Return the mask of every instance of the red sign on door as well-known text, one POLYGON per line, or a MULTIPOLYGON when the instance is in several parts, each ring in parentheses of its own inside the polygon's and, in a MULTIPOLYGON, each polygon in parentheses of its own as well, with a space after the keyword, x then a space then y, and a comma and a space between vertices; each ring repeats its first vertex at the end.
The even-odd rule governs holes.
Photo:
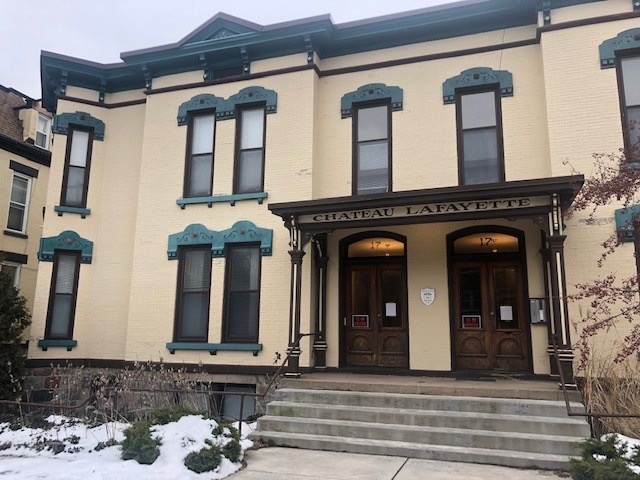
POLYGON ((367 315, 352 315, 352 327, 359 328, 368 328, 369 326, 369 316, 367 315))
POLYGON ((481 329, 481 315, 462 315, 462 329, 481 329))

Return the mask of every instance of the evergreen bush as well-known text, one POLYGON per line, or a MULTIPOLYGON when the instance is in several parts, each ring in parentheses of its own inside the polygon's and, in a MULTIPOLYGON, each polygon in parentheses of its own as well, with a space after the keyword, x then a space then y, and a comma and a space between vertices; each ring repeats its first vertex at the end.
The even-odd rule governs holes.
POLYGON ((146 421, 138 421, 131 424, 123 433, 125 437, 122 443, 122 460, 134 459, 141 464, 152 464, 160 454, 158 446, 162 443, 156 438, 152 438, 150 430, 150 424, 146 421))
POLYGON ((636 448, 635 451, 628 451, 626 444, 619 445, 617 435, 612 435, 604 440, 594 439, 589 439, 581 445, 582 449, 581 459, 570 459, 572 480, 640 480, 640 474, 633 472, 629 467, 634 466, 640 468, 640 449, 636 448))
POLYGON ((190 470, 196 473, 201 473, 214 470, 219 466, 222 460, 222 454, 219 446, 213 444, 210 440, 206 440, 208 447, 205 447, 197 452, 190 452, 184 460, 185 466, 190 470))

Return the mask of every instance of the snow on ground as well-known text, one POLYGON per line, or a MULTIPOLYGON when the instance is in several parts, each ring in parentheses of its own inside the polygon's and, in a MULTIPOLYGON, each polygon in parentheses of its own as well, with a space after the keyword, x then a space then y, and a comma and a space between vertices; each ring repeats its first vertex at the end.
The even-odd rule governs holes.
MULTIPOLYGON (((628 459, 631 459, 635 451, 640 451, 640 439, 636 439, 619 434, 613 434, 617 436, 616 442, 616 446, 619 448, 626 445, 626 454, 623 456, 628 459)), ((628 468, 636 474, 640 474, 640 467, 632 464, 628 464, 628 468)), ((609 436, 606 435, 602 438, 604 439, 609 436)))
MULTIPOLYGON (((119 442, 124 439, 123 432, 129 424, 116 422, 93 427, 88 426, 78 420, 52 415, 46 420, 54 425, 52 429, 24 428, 13 431, 9 428, 9 423, 0 423, 0 478, 28 480, 34 479, 61 480, 87 479, 106 480, 150 480, 171 478, 209 480, 224 478, 241 468, 241 463, 232 463, 226 457, 215 471, 197 474, 187 469, 183 462, 188 453, 201 450, 205 445, 205 438, 221 445, 226 443, 226 437, 213 438, 212 431, 217 425, 215 421, 191 414, 166 425, 156 425, 151 428, 152 436, 161 438, 160 455, 152 465, 141 465, 134 460, 122 461, 120 445, 104 446, 111 439, 119 442), (54 453, 64 445, 64 451, 54 453)), ((243 450, 252 446, 252 442, 244 437, 255 428, 255 424, 242 424, 243 439, 241 443, 243 450)))

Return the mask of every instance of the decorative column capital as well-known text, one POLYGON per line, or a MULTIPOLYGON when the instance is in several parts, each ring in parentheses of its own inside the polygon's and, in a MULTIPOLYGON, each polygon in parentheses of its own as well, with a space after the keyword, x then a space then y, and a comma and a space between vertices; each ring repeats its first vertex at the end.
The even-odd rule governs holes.
POLYGON ((291 250, 288 252, 291 257, 291 263, 296 265, 300 265, 302 264, 302 260, 306 252, 302 250, 291 250))

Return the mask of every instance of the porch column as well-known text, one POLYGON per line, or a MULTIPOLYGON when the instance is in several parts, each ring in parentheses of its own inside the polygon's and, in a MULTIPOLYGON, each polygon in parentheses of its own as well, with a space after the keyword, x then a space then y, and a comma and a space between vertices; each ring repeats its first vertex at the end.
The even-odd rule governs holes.
POLYGON ((290 301, 289 324, 289 338, 287 351, 289 354, 288 368, 285 374, 288 377, 300 377, 299 357, 301 352, 299 343, 300 339, 301 294, 302 282, 302 262, 305 254, 304 247, 307 242, 302 239, 307 237, 301 232, 297 225, 295 217, 292 217, 285 223, 290 232, 290 245, 291 249, 289 253, 291 261, 290 301))
MULTIPOLYGON (((551 326, 551 334, 555 337, 558 347, 559 358, 563 376, 567 386, 575 387, 573 371, 573 363, 574 357, 570 335, 570 324, 566 299, 567 295, 564 256, 564 242, 567 236, 563 234, 562 214, 557 195, 552 195, 553 208, 549 216, 549 229, 551 234, 547 238, 549 257, 549 268, 551 293, 550 297, 553 322, 551 326)), ((548 354, 553 355, 553 346, 550 341, 548 349, 548 354)))
POLYGON ((636 274, 638 277, 638 288, 640 292, 640 214, 635 214, 632 221, 633 222, 634 238, 635 255, 636 263, 636 274))
POLYGON ((326 234, 316 235, 314 242, 315 277, 317 292, 315 300, 315 333, 313 346, 314 356, 314 365, 315 369, 322 370, 326 369, 326 354, 327 346, 325 333, 326 331, 326 301, 327 267, 328 262, 327 249, 327 241, 326 234))

